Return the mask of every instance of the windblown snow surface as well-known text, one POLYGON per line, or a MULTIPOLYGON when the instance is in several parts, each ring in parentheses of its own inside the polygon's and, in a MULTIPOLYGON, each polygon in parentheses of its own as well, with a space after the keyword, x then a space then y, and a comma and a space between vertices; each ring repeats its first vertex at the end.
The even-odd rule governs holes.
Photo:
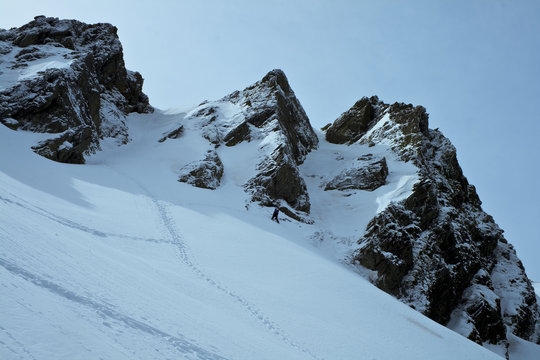
MULTIPOLYGON (((184 165, 203 158, 209 143, 197 134, 197 128, 185 122, 185 136, 159 143, 158 139, 181 122, 186 114, 157 112, 145 115, 133 114, 127 118, 131 142, 119 148, 113 140, 84 165, 71 165, 52 162, 33 153, 29 147, 48 135, 0 129, 0 359, 416 359, 497 359, 501 357, 425 317, 373 286, 361 275, 339 262, 353 249, 368 221, 391 201, 407 196, 416 178, 414 166, 397 162, 383 146, 368 149, 386 155, 390 172, 388 184, 372 192, 360 191, 347 196, 335 191, 323 191, 321 184, 361 150, 357 144, 345 149, 321 140, 320 148, 309 155, 301 168, 311 196, 313 224, 303 224, 283 218, 280 224, 270 221, 270 209, 249 203, 242 185, 254 175, 258 154, 257 144, 247 143, 216 149, 226 168, 221 186, 215 191, 197 188, 177 181, 177 173, 184 165)), ((529 357, 537 349, 516 339, 512 349, 516 359, 529 357)))

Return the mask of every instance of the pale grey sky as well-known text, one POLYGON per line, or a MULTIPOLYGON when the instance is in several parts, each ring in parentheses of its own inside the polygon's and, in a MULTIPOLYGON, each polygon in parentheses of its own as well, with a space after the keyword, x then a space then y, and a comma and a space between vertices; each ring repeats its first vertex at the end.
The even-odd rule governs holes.
POLYGON ((430 114, 430 127, 439 129, 457 146, 459 162, 470 182, 476 186, 484 208, 506 232, 507 239, 514 244, 530 278, 540 282, 540 188, 537 183, 540 176, 540 141, 540 1, 508 0, 430 1, 270 1, 211 0, 171 1, 70 1, 38 0, 12 1, 0 0, 0 29, 21 26, 39 14, 80 20, 88 23, 109 22, 118 27, 128 69, 140 71, 145 79, 144 91, 149 95, 151 104, 159 108, 182 107, 199 103, 205 99, 216 99, 256 81, 273 68, 282 68, 315 127, 331 122, 362 96, 378 95, 385 102, 406 102, 425 106, 430 114))

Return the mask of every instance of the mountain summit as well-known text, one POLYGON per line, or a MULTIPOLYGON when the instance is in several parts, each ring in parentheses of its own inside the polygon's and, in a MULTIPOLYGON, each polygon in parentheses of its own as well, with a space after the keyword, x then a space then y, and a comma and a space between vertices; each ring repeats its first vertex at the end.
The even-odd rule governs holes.
POLYGON ((274 69, 260 81, 241 91, 236 91, 218 101, 204 103, 186 115, 186 120, 196 124, 201 128, 202 136, 217 148, 222 145, 234 146, 243 142, 256 142, 261 144, 258 150, 260 157, 256 164, 257 174, 243 185, 252 195, 253 200, 267 206, 283 203, 282 209, 294 217, 292 209, 302 212, 309 212, 310 206, 306 185, 299 173, 298 167, 310 151, 316 148, 318 139, 303 108, 293 92, 283 71, 274 69))
POLYGON ((273 70, 249 87, 177 114, 152 108, 142 90, 142 75, 125 69, 121 46, 114 26, 39 16, 25 26, 0 32, 0 152, 14 155, 0 158, 0 249, 0 283, 5 290, 0 302, 5 309, 0 334, 0 357, 24 359, 74 357, 128 359, 172 358, 207 359, 334 359, 367 358, 496 359, 496 354, 511 359, 540 354, 540 311, 536 294, 515 251, 491 216, 484 212, 474 186, 469 184, 459 165, 454 147, 440 131, 430 129, 426 108, 402 103, 387 104, 375 96, 361 98, 335 121, 316 132, 282 70, 273 70), (281 209, 279 224, 270 221, 273 207, 281 209))
POLYGON ((37 16, 35 20, 19 28, 0 31, 0 54, 2 58, 0 73, 0 121, 9 128, 53 134, 33 147, 36 152, 53 160, 69 163, 84 163, 86 155, 91 154, 100 149, 100 139, 113 137, 124 143, 128 141, 128 135, 124 120, 125 116, 132 112, 151 112, 147 97, 142 91, 143 80, 141 74, 125 70, 121 44, 115 27, 109 24, 88 25, 74 20, 60 20, 56 18, 37 16))

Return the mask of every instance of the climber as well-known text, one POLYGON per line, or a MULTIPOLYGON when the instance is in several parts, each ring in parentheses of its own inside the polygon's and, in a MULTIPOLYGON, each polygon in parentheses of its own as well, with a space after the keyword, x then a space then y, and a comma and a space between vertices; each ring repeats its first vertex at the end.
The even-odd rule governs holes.
POLYGON ((275 208, 271 219, 276 221, 278 224, 279 222, 278 216, 279 212, 279 208, 276 206, 275 208))

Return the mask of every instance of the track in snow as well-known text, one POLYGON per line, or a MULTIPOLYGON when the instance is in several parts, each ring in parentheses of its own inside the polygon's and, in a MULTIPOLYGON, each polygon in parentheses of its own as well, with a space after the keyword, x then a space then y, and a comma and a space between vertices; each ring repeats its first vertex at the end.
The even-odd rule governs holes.
POLYGON ((306 347, 293 340, 280 326, 265 315, 253 304, 246 299, 235 292, 227 288, 209 276, 197 265, 189 254, 189 249, 176 229, 173 219, 169 215, 165 205, 155 198, 151 192, 142 184, 137 180, 126 174, 115 170, 115 171, 128 178, 140 187, 147 195, 156 207, 162 221, 169 234, 172 241, 175 244, 179 251, 181 261, 186 265, 198 276, 221 292, 229 296, 243 307, 247 312, 272 333, 277 336, 283 341, 292 347, 316 360, 324 360, 314 354, 306 347))
POLYGON ((58 215, 52 213, 37 206, 31 204, 24 200, 12 194, 8 194, 19 200, 12 200, 0 195, 0 200, 8 204, 15 205, 37 214, 62 225, 68 227, 78 230, 100 237, 113 237, 138 241, 143 241, 155 243, 164 243, 171 244, 171 241, 163 239, 146 238, 129 235, 104 232, 70 220, 58 215))
POLYGON ((110 306, 96 301, 88 297, 80 295, 38 275, 30 272, 14 263, 4 259, 0 258, 0 266, 10 273, 54 294, 84 307, 91 309, 101 316, 121 323, 125 326, 152 336, 169 344, 170 346, 183 353, 191 355, 203 360, 227 360, 221 356, 210 352, 196 345, 180 335, 174 336, 122 313, 110 306))
POLYGON ((11 343, 11 346, 5 342, 0 339, 0 343, 1 347, 2 346, 16 356, 16 358, 21 360, 26 359, 37 360, 26 348, 25 346, 10 334, 11 333, 0 325, 0 338, 2 333, 8 338, 11 343), (14 348, 16 347, 20 349, 20 351, 14 348))

